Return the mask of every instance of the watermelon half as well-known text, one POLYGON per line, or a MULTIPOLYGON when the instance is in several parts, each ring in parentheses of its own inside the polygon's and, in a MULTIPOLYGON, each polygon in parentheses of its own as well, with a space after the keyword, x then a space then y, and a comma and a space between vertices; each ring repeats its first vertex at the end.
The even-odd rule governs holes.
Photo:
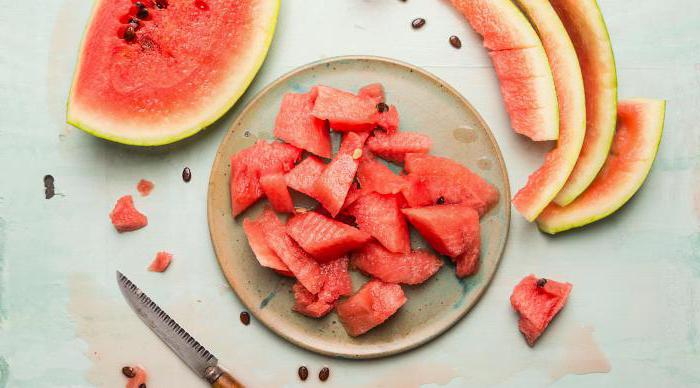
POLYGON ((555 197, 554 202, 562 206, 569 204, 589 186, 604 164, 614 136, 617 104, 617 79, 615 63, 611 43, 603 16, 595 0, 551 0, 550 2, 562 21, 575 47, 583 76, 586 102, 586 132, 579 158, 565 185, 555 197))
POLYGON ((539 214, 553 199, 565 184, 577 161, 585 135, 586 125, 585 95, 582 75, 575 49, 564 26, 548 0, 516 0, 516 2, 527 16, 539 34, 552 70, 559 106, 559 137, 556 147, 546 154, 544 163, 539 169, 529 176, 527 184, 514 196, 513 203, 517 210, 529 221, 534 221, 539 214))
POLYGON ((537 220, 539 228, 545 232, 552 234, 589 224, 610 215, 624 205, 639 189, 645 180, 655 159, 663 130, 665 111, 665 101, 649 99, 634 99, 620 101, 617 111, 617 132, 614 138, 610 154, 597 177, 581 195, 564 208, 552 203, 547 207, 537 220))
POLYGON ((200 6, 198 1, 172 1, 164 2, 142 1, 148 15, 139 20, 132 39, 127 39, 130 19, 135 17, 138 9, 131 0, 97 0, 84 36, 68 101, 67 122, 96 136, 121 143, 146 146, 167 144, 190 136, 217 120, 233 105, 248 87, 264 60, 273 36, 280 4, 280 0, 208 0, 200 6))

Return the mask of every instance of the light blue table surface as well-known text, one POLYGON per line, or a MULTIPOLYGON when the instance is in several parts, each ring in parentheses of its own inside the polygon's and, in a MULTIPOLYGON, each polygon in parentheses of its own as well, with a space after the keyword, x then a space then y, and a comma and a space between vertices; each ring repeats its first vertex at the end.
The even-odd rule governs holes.
POLYGON ((547 237, 514 212, 510 237, 500 269, 481 303, 448 333, 416 351, 386 359, 358 362, 326 358, 298 349, 275 336, 255 321, 246 328, 237 319, 242 307, 222 276, 212 251, 206 220, 206 191, 213 154, 237 111, 264 85, 293 68, 321 58, 349 54, 371 54, 395 58, 421 66, 452 84, 478 109, 493 130, 505 157, 514 191, 541 162, 544 149, 511 133, 495 75, 477 36, 445 0, 283 0, 278 29, 269 57, 248 93, 230 113, 197 137, 159 149, 134 149, 99 140, 65 124, 65 103, 80 39, 92 2, 88 0, 0 1, 0 387, 122 387, 121 365, 141 363, 151 372, 149 387, 192 387, 205 386, 145 328, 124 303, 115 285, 114 272, 118 267, 135 280, 205 344, 243 381, 254 387, 297 386, 450 386, 662 387, 700 386, 700 49, 700 3, 696 0, 600 0, 617 58, 620 98, 638 96, 668 99, 666 126, 657 160, 644 187, 624 209, 604 222, 559 237, 547 237), (533 350, 525 345, 508 301, 513 284, 529 273, 571 282, 575 286, 568 305, 533 350), (149 216, 150 226, 133 234, 116 234, 107 217, 117 197, 133 193, 138 207, 149 216), (169 250, 176 255, 171 269, 160 275, 144 269, 158 250, 169 250), (143 177, 155 182, 155 191, 147 198, 138 197, 134 184, 143 177), (43 175, 53 174, 58 196, 44 200, 43 175), (302 384, 295 375, 300 364, 310 367, 312 378, 302 384), (331 379, 322 385, 315 376, 322 365, 331 367, 331 379), (446 41, 452 33, 461 36, 464 48, 455 51, 446 41), (606 373, 591 373, 591 365, 607 361, 612 369, 606 373), (427 25, 417 32, 409 27, 414 17, 426 17, 427 25), (193 180, 185 185, 180 176, 183 166, 192 168, 193 180))

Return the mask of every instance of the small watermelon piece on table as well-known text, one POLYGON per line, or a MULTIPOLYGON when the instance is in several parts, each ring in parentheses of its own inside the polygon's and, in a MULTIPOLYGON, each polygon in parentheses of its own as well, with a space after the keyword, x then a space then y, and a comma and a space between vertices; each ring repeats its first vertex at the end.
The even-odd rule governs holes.
POLYGON ((408 253, 394 253, 387 250, 380 244, 375 242, 371 242, 352 253, 352 263, 355 268, 368 275, 388 283, 415 285, 421 284, 438 272, 443 265, 443 261, 431 253, 425 250, 415 250, 408 253))
POLYGON ((336 306, 337 314, 347 333, 351 336, 355 337, 363 334, 383 323, 398 311, 405 303, 407 299, 400 285, 386 283, 375 279, 368 282, 354 294, 347 299, 341 302, 336 306))
POLYGON ((272 269, 285 276, 293 276, 286 264, 278 256, 267 243, 265 233, 265 229, 270 226, 276 230, 284 226, 279 220, 273 211, 269 208, 265 208, 261 214, 257 219, 251 219, 247 218, 243 220, 243 228, 247 237, 248 243, 261 266, 272 269))
POLYGON ((389 106, 387 112, 379 112, 376 97, 364 95, 360 96, 349 92, 325 86, 317 85, 318 96, 315 102, 312 114, 317 118, 323 120, 328 120, 333 130, 343 132, 351 131, 362 132, 369 132, 379 126, 393 132, 398 126, 398 112, 395 107, 389 106))
POLYGON ((317 95, 317 91, 314 87, 310 92, 305 94, 289 93, 285 94, 275 121, 274 136, 284 141, 297 147, 324 158, 331 159, 331 143, 329 129, 327 122, 311 115, 317 95))
POLYGON ((113 209, 109 214, 112 224, 119 233, 138 230, 148 225, 148 221, 147 217, 136 209, 133 202, 133 197, 130 195, 125 195, 118 199, 113 209))
POLYGON ((314 294, 308 291, 301 283, 297 282, 292 288, 295 299, 295 304, 292 310, 304 315, 314 318, 320 318, 326 315, 334 308, 336 303, 340 296, 349 295, 352 293, 352 281, 348 272, 348 257, 342 257, 335 260, 321 264, 321 272, 324 279, 324 284, 321 290, 318 294, 314 294))
POLYGON ((281 213, 294 213, 294 205, 286 183, 285 176, 281 173, 272 173, 264 176, 260 178, 260 183, 264 194, 268 199, 274 210, 281 213))
POLYGON ((285 179, 288 187, 293 189, 310 197, 314 197, 313 188, 316 181, 327 165, 315 156, 309 156, 296 165, 292 170, 285 174, 285 179))
POLYGON ((350 251, 354 250, 362 246, 370 240, 371 236, 365 232, 353 227, 313 211, 307 212, 295 215, 288 220, 287 225, 287 232, 303 249, 314 257, 318 262, 324 262, 336 259, 350 251))
POLYGON ((385 195, 374 192, 359 197, 356 201, 345 210, 346 213, 354 217, 359 229, 368 233, 372 236, 391 252, 402 253, 407 253, 411 251, 408 229, 405 218, 401 212, 400 203, 398 196, 393 194, 385 195))
POLYGON ((426 135, 419 133, 398 131, 393 133, 389 133, 381 131, 375 131, 372 137, 367 140, 367 148, 376 155, 384 159, 400 164, 404 162, 405 155, 409 153, 420 153, 427 154, 432 146, 432 140, 426 135))

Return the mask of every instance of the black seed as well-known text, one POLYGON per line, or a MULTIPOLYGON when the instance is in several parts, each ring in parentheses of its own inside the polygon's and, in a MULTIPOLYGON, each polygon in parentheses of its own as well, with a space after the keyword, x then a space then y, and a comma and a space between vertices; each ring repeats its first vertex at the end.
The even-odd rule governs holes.
POLYGON ((142 2, 138 1, 133 4, 138 8, 145 8, 145 6, 142 2))
POLYGON ((417 18, 413 20, 411 24, 412 28, 417 29, 418 29, 424 26, 426 22, 427 21, 423 18, 417 18))
POLYGON ((319 378, 321 381, 325 381, 329 378, 330 374, 330 371, 328 367, 323 367, 319 373, 319 378))
POLYGON ((162 9, 167 8, 168 4, 168 1, 166 0, 155 0, 155 4, 157 8, 162 9))
POLYGON ((139 24, 133 23, 129 23, 129 26, 135 30, 137 30, 139 26, 139 24))
POLYGON ((388 105, 383 102, 381 102, 376 105, 376 107, 377 111, 381 113, 387 112, 389 109, 388 105))
POLYGON ((137 18, 142 19, 142 20, 147 18, 149 14, 148 10, 145 8, 139 8, 139 9, 136 14, 137 18))
POLYGON ((439 205, 441 205, 445 203, 445 198, 442 196, 441 196, 437 199, 436 203, 439 205))
POLYGON ((246 130, 244 133, 244 137, 248 137, 250 136, 250 132, 246 130))
POLYGON ((543 278, 539 278, 541 279, 538 279, 536 285, 541 288, 545 286, 547 282, 547 279, 543 278))
POLYGON ((128 23, 131 24, 135 24, 140 25, 140 20, 137 18, 134 17, 130 18, 130 19, 128 23))
POLYGON ((453 47, 458 49, 462 47, 462 44, 460 38, 454 35, 449 38, 449 42, 453 47))
POLYGON ((128 42, 129 42, 133 41, 136 37, 136 35, 135 30, 133 26, 129 25, 126 29, 124 33, 124 39, 128 42))
POLYGON ((250 324, 250 315, 248 312, 244 311, 240 313, 240 321, 246 326, 250 324))
POLYGON ((298 374, 299 378, 303 381, 307 380, 308 376, 308 372, 309 374, 307 367, 303 366, 300 366, 298 369, 298 374))
POLYGON ((45 197, 46 199, 50 199, 55 196, 54 177, 51 175, 45 175, 44 177, 45 197))
POLYGON ((122 368, 122 374, 128 378, 133 378, 135 375, 135 373, 132 367, 128 366, 126 366, 122 368))
POLYGON ((190 182, 190 181, 192 177, 191 170, 190 171, 189 167, 185 167, 182 172, 182 179, 186 182, 190 182))
POLYGON ((147 388, 146 384, 145 383, 141 383, 138 388, 147 388))

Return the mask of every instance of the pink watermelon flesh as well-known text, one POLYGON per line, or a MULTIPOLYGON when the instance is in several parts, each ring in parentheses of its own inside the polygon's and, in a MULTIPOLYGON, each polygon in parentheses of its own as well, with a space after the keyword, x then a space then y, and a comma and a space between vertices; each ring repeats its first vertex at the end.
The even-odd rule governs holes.
POLYGON ((134 365, 136 366, 131 366, 132 370, 133 370, 134 376, 128 379, 127 383, 125 387, 128 388, 139 388, 145 386, 147 382, 148 376, 147 372, 144 367, 138 365, 134 365))
POLYGON ((368 139, 367 146, 373 153, 382 158, 397 163, 403 163, 407 153, 428 153, 432 145, 432 140, 427 135, 411 132, 396 132, 392 134, 380 131, 376 131, 373 136, 368 139))
POLYGON ((234 217, 241 213, 264 195, 260 182, 260 177, 272 173, 282 173, 290 171, 301 156, 301 150, 293 146, 280 143, 269 143, 260 139, 256 144, 241 151, 231 157, 231 170, 230 187, 232 212, 234 217))
POLYGON ((401 306, 407 301, 403 291, 399 285, 386 283, 379 280, 370 280, 356 293, 347 299, 339 303, 336 308, 340 320, 348 334, 353 337, 361 335, 381 324, 398 311, 401 306))
POLYGON ((555 316, 564 306, 572 288, 572 284, 558 282, 548 279, 539 279, 531 274, 523 279, 518 285, 516 285, 510 298, 511 304, 520 316, 519 329, 523 333, 528 344, 532 347, 555 316))
POLYGON ((140 229, 146 226, 148 223, 147 217, 138 211, 134 206, 132 195, 125 195, 118 199, 113 209, 109 215, 112 223, 117 231, 121 233, 140 229))
POLYGON ((392 133, 398 130, 400 121, 400 117, 397 109, 394 105, 390 105, 387 111, 375 114, 375 120, 376 126, 388 132, 388 133, 392 133))
POLYGON ((332 310, 340 296, 352 294, 352 282, 348 270, 348 257, 342 257, 335 260, 321 264, 321 272, 324 279, 324 284, 320 292, 315 295, 308 291, 302 284, 298 282, 293 286, 293 290, 295 298, 295 303, 293 310, 307 316, 314 318, 319 318, 326 315, 332 310))
POLYGON ((360 247, 370 240, 370 235, 362 231, 338 221, 329 218, 316 212, 311 211, 296 215, 289 219, 287 225, 287 232, 304 250, 310 254, 320 262, 326 262, 337 258, 352 250, 356 249, 360 247))
POLYGON ((275 214, 271 209, 266 208, 263 212, 257 219, 253 220, 247 218, 243 220, 243 228, 248 240, 250 246, 260 265, 274 270, 286 276, 293 276, 286 264, 278 256, 267 243, 265 235, 265 229, 270 226, 276 229, 284 227, 275 214))
POLYGON ((153 261, 148 268, 149 271, 156 272, 163 272, 167 269, 171 262, 173 255, 167 252, 162 251, 157 253, 156 257, 153 261))
MULTIPOLYGON (((360 133, 353 132, 349 132, 343 135, 341 144, 338 151, 338 155, 347 155, 352 157, 357 160, 356 156, 358 154, 357 150, 363 151, 364 145, 370 134, 366 132, 360 133)), ((362 154, 359 155, 362 157, 362 154)))
POLYGON ((453 259, 456 265, 456 275, 461 278, 473 275, 478 272, 480 265, 480 243, 481 245, 480 233, 476 233, 472 235, 474 239, 465 252, 453 259))
POLYGON ((152 191, 154 187, 154 186, 153 182, 143 179, 142 179, 138 182, 137 187, 137 189, 141 195, 142 196, 149 196, 152 191))
POLYGON ((378 112, 376 98, 372 96, 362 96, 341 90, 324 86, 317 86, 318 94, 312 113, 316 118, 329 121, 331 128, 337 131, 370 131, 379 126, 391 131, 395 130, 398 126, 398 113, 395 107, 385 112, 378 112))
POLYGON ((313 190, 314 184, 325 168, 326 166, 321 160, 313 156, 309 156, 300 163, 285 175, 287 186, 299 192, 312 197, 314 196, 313 190))
POLYGON ((292 289, 294 294, 295 302, 292 310, 309 317, 314 318, 320 318, 328 314, 333 309, 334 305, 331 303, 327 303, 318 299, 317 296, 307 290, 301 283, 298 282, 293 285, 292 289))
POLYGON ((316 155, 326 158, 331 158, 331 145, 329 129, 327 125, 326 121, 315 118, 311 114, 317 94, 315 87, 311 92, 304 94, 289 93, 284 96, 281 105, 280 110, 276 118, 274 136, 286 142, 316 155))
POLYGON ((385 165, 377 160, 365 159, 360 162, 357 172, 357 179, 360 185, 361 191, 365 193, 374 192, 382 194, 398 194, 406 187, 406 180, 401 176, 397 175, 385 165))
POLYGON ((406 253, 410 252, 410 241, 406 221, 401 213, 399 200, 397 195, 384 195, 376 193, 369 193, 358 198, 346 211, 354 217, 360 229, 370 234, 391 252, 402 253, 406 253))
POLYGON ((265 195, 275 211, 283 213, 294 213, 294 205, 286 183, 285 176, 281 173, 272 173, 264 176, 260 178, 261 187, 265 195))
POLYGON ((408 182, 407 186, 402 192, 410 207, 418 207, 436 204, 441 197, 446 204, 464 204, 472 207, 482 215, 492 208, 499 200, 499 194, 496 188, 466 167, 449 159, 430 155, 418 154, 406 154, 405 169, 408 173, 406 178, 408 182))
POLYGON ((413 285, 421 284, 439 271, 444 262, 434 255, 424 250, 418 250, 407 253, 394 253, 387 250, 381 245, 374 242, 370 242, 360 249, 354 252, 352 256, 352 264, 358 269, 364 273, 388 283, 399 283, 413 285))
POLYGON ((361 97, 371 98, 375 104, 382 102, 384 102, 385 98, 385 94, 383 85, 379 83, 374 83, 365 86, 358 91, 358 95, 361 97))

